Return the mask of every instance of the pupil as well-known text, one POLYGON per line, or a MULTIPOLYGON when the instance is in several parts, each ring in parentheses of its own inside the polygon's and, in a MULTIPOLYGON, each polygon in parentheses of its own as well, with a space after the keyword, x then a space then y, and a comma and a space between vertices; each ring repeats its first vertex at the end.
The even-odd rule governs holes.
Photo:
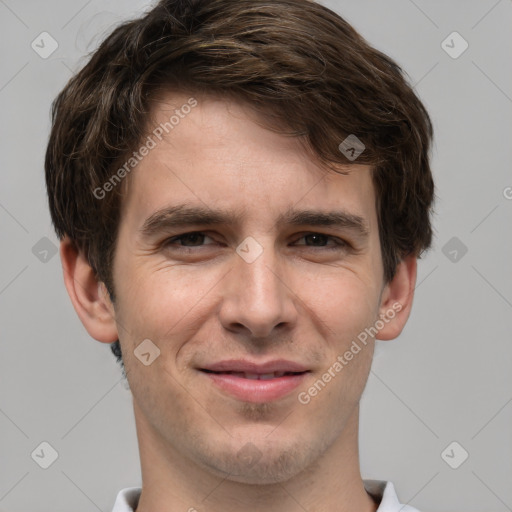
POLYGON ((192 244, 190 245, 197 245, 193 243, 196 242, 196 243, 201 241, 201 237, 203 237, 204 236, 199 233, 193 233, 188 235, 183 239, 186 241, 192 241, 192 244))
MULTIPOLYGON (((320 234, 311 234, 306 236, 310 238, 310 239, 314 239, 314 241, 318 242, 318 241, 326 243, 325 242, 325 236, 320 234)), ((323 245, 325 244, 320 244, 323 245)))

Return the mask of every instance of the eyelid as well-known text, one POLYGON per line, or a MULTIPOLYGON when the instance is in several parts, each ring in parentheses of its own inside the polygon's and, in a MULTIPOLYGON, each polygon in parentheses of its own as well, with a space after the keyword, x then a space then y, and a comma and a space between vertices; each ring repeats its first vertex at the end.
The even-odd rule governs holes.
POLYGON ((308 236, 313 235, 318 235, 326 237, 324 238, 329 238, 332 240, 336 240, 339 242, 348 243, 347 241, 340 237, 335 235, 330 235, 326 233, 322 233, 321 231, 305 231, 304 233, 300 233, 300 235, 295 239, 299 240, 308 236))
MULTIPOLYGON (((312 235, 319 235, 334 241, 334 245, 307 246, 306 244, 297 244, 297 245, 313 249, 318 248, 329 248, 333 249, 342 248, 352 248, 352 244, 345 240, 339 237, 321 232, 317 231, 300 232, 300 236, 295 238, 295 243, 299 240, 305 239, 305 237, 312 235)), ((189 231, 166 238, 162 243, 163 247, 170 245, 176 241, 189 235, 204 235, 205 238, 209 238, 215 242, 214 238, 208 235, 208 231, 189 231)), ((201 244, 203 245, 191 246, 176 245, 176 248, 183 249, 191 249, 201 247, 212 244, 201 244)))
MULTIPOLYGON (((328 239, 335 241, 336 246, 346 246, 348 247, 352 245, 347 241, 337 236, 324 233, 322 232, 312 231, 310 232, 306 232, 301 234, 296 240, 300 240, 308 236, 313 235, 319 235, 327 238, 328 239)), ((326 247, 324 246, 317 246, 315 247, 326 247)), ((309 246, 314 248, 315 246, 309 246)), ((306 245, 304 244, 298 244, 301 245, 306 245)))
MULTIPOLYGON (((205 238, 209 238, 214 241, 213 237, 209 236, 206 231, 191 231, 189 232, 185 232, 180 234, 174 235, 163 240, 162 245, 168 245, 174 242, 175 241, 179 241, 180 238, 183 238, 189 235, 193 235, 195 234, 200 235, 204 235, 205 238)), ((190 246, 193 247, 202 247, 202 245, 198 246, 190 246)), ((180 246, 178 247, 189 248, 186 246, 180 246)))

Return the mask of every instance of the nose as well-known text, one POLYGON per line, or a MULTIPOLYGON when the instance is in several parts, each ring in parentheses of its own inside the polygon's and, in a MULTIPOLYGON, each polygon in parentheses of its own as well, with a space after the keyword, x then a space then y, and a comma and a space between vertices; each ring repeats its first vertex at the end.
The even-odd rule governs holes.
POLYGON ((250 262, 234 252, 232 270, 223 281, 222 300, 219 316, 224 328, 233 332, 244 333, 253 338, 263 338, 272 336, 277 329, 290 329, 296 321, 298 314, 296 306, 297 296, 290 279, 290 273, 285 272, 284 262, 280 261, 273 250, 266 244, 262 252, 254 261, 250 262))

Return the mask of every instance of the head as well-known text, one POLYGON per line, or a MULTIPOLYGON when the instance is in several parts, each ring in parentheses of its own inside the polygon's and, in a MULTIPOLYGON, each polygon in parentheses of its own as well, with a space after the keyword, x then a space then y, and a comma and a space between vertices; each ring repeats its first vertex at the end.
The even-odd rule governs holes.
POLYGON ((144 417, 147 429, 204 466, 230 473, 250 482, 282 479, 303 468, 335 441, 354 415, 370 369, 374 339, 393 339, 403 330, 412 302, 417 258, 431 245, 430 215, 434 191, 429 161, 432 127, 429 116, 396 63, 368 44, 348 23, 327 8, 307 0, 243 0, 163 1, 140 18, 118 26, 58 95, 53 107, 53 123, 45 163, 50 212, 61 246, 66 285, 81 320, 94 338, 109 344, 126 371, 140 417, 144 417), (282 399, 245 401, 228 397, 211 383, 204 370, 218 360, 249 358, 293 360, 307 367, 300 390, 282 399), (260 464, 248 466, 235 457, 250 439, 262 455, 260 464), (161 353, 148 367, 133 353, 147 338, 161 353), (355 138, 362 142, 356 159, 343 142, 355 138), (296 422, 267 434, 292 411, 296 422), (204 233, 184 240, 174 238, 193 231, 204 233), (352 350, 349 362, 337 357, 352 350), (337 224, 326 214, 338 211, 337 224), (242 258, 245 247, 255 258, 242 258))

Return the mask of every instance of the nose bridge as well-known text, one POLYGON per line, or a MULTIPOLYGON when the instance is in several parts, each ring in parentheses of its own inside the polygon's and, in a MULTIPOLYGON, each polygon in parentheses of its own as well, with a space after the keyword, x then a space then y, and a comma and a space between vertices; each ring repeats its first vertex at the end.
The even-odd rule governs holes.
MULTIPOLYGON (((277 260, 274 249, 267 244, 265 246, 254 260, 241 258, 237 265, 241 286, 247 293, 249 302, 269 302, 276 299, 276 295, 280 295, 280 291, 279 280, 277 276, 277 260)), ((258 249, 250 248, 250 254, 258 249)), ((239 248, 240 253, 244 248, 239 248)))
POLYGON ((237 248, 233 263, 233 270, 229 275, 229 285, 225 291, 224 302, 222 309, 222 320, 227 328, 231 328, 242 325, 251 331, 253 337, 268 336, 275 327, 283 323, 288 323, 293 320, 294 308, 290 290, 283 283, 283 278, 280 274, 282 270, 271 237, 255 239, 248 236, 237 248))

